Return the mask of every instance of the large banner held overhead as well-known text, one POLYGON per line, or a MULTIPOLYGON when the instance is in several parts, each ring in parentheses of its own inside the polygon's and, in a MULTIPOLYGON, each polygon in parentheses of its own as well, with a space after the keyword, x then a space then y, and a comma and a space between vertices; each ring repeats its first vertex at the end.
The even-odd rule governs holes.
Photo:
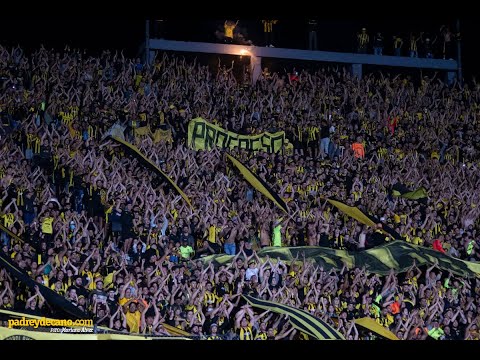
MULTIPOLYGON (((429 266, 438 261, 438 267, 446 272, 451 271, 454 275, 464 277, 480 277, 480 264, 461 260, 451 257, 433 249, 411 244, 402 240, 396 240, 387 244, 359 252, 333 249, 324 247, 313 247, 308 246, 302 247, 265 247, 256 253, 262 259, 268 256, 274 263, 278 258, 285 262, 290 262, 303 257, 312 261, 318 266, 322 266, 327 271, 333 268, 341 269, 345 264, 350 268, 356 267, 360 268, 365 267, 368 272, 387 276, 392 269, 397 273, 406 272, 414 263, 418 266, 429 266)), ((199 259, 206 264, 212 263, 216 267, 229 264, 234 256, 223 254, 212 255, 199 259)))
POLYGON ((210 150, 214 148, 229 149, 233 149, 238 148, 255 151, 262 151, 270 153, 276 153, 282 151, 287 144, 291 146, 286 139, 284 131, 273 133, 266 132, 256 135, 242 135, 224 129, 201 118, 197 118, 190 121, 188 127, 188 143, 189 147, 195 150, 210 150))

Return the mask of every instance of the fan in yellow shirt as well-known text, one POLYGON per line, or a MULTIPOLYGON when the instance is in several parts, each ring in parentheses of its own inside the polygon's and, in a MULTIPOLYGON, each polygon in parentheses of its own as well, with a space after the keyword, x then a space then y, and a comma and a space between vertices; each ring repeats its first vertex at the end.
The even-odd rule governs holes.
POLYGON ((141 317, 141 311, 144 311, 145 305, 141 303, 134 299, 132 299, 123 305, 126 318, 128 328, 130 333, 140 333, 141 317))
POLYGON ((226 20, 224 24, 224 41, 227 43, 232 43, 233 41, 234 35, 234 31, 237 25, 238 25, 238 19, 236 23, 232 22, 234 21, 226 20))

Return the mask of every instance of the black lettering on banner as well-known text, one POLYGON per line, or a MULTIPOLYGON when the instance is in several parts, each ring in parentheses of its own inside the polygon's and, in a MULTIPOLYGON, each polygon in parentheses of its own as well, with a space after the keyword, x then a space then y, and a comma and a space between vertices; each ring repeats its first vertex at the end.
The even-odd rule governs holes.
POLYGON ((226 143, 226 147, 232 149, 236 147, 238 147, 238 140, 237 136, 233 136, 237 134, 230 133, 228 139, 226 143))
POLYGON ((226 144, 228 140, 229 136, 228 132, 225 132, 221 130, 217 130, 215 142, 216 145, 221 148, 226 148, 227 146, 226 144))
POLYGON ((283 148, 285 140, 285 138, 284 133, 281 134, 275 137, 271 137, 271 148, 273 153, 275 153, 279 151, 283 148))
POLYGON ((270 153, 272 152, 271 142, 271 138, 269 134, 266 133, 262 135, 261 139, 262 149, 267 152, 270 153))
POLYGON ((250 146, 250 142, 248 137, 243 136, 238 138, 238 144, 239 148, 249 150, 251 150, 250 146))
POLYGON ((206 128, 205 139, 205 149, 211 149, 215 147, 216 130, 215 128, 207 124, 206 128))
POLYGON ((262 145, 261 147, 261 139, 259 137, 255 136, 255 137, 250 138, 250 146, 252 150, 263 150, 262 145), (260 145, 256 144, 257 142, 260 143, 260 145))
POLYGON ((191 144, 190 145, 193 149, 197 150, 196 145, 196 138, 201 139, 205 142, 205 128, 206 124, 202 122, 195 122, 192 134, 191 144))
POLYGON ((215 125, 202 120, 192 120, 194 123, 189 125, 189 146, 195 150, 202 149, 211 149, 216 147, 233 149, 239 147, 243 149, 256 151, 261 150, 269 153, 281 151, 285 145, 285 136, 283 132, 273 134, 265 133, 258 135, 242 135, 230 132, 215 125))

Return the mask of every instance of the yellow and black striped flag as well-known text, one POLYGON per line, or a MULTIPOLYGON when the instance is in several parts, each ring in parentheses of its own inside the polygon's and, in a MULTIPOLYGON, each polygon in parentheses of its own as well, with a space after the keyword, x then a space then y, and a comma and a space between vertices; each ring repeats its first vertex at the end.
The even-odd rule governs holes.
MULTIPOLYGON (((293 247, 284 247, 280 248, 270 247, 264 248, 257 252, 260 259, 264 259, 268 256, 271 262, 275 262, 278 257, 282 262, 290 263, 303 256, 328 271, 332 268, 341 268, 345 263, 349 269, 355 267, 359 268, 364 267, 370 272, 387 276, 392 269, 397 273, 407 272, 414 263, 418 266, 429 266, 437 262, 440 269, 465 278, 470 277, 480 277, 480 264, 478 263, 460 260, 444 254, 431 248, 412 244, 402 240, 397 240, 363 251, 348 251, 315 246, 293 247)), ((231 263, 233 255, 218 254, 209 256, 199 259, 205 264, 212 263, 215 267, 224 266, 231 263)))
POLYGON ((317 318, 306 311, 282 304, 270 301, 260 299, 247 295, 242 295, 252 306, 271 311, 280 314, 289 316, 289 320, 296 329, 310 336, 315 339, 322 340, 345 340, 343 336, 336 330, 322 320, 317 318))

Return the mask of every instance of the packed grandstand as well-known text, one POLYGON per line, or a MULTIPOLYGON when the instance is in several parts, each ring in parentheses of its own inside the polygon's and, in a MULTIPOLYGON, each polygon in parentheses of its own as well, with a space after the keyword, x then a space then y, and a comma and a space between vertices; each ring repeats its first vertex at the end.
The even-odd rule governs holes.
POLYGON ((394 338, 414 340, 432 339, 479 339, 480 312, 479 219, 480 87, 475 83, 446 85, 436 77, 423 77, 419 83, 409 77, 372 73, 359 80, 340 67, 321 67, 292 76, 265 71, 254 86, 239 80, 228 66, 209 67, 174 54, 158 53, 151 66, 112 50, 95 57, 68 47, 60 53, 42 48, 27 54, 21 49, 0 47, 0 226, 0 316, 5 327, 10 311, 53 318, 67 315, 94 320, 97 331, 154 336, 182 335, 202 339, 266 340, 328 338, 363 339, 394 338))

